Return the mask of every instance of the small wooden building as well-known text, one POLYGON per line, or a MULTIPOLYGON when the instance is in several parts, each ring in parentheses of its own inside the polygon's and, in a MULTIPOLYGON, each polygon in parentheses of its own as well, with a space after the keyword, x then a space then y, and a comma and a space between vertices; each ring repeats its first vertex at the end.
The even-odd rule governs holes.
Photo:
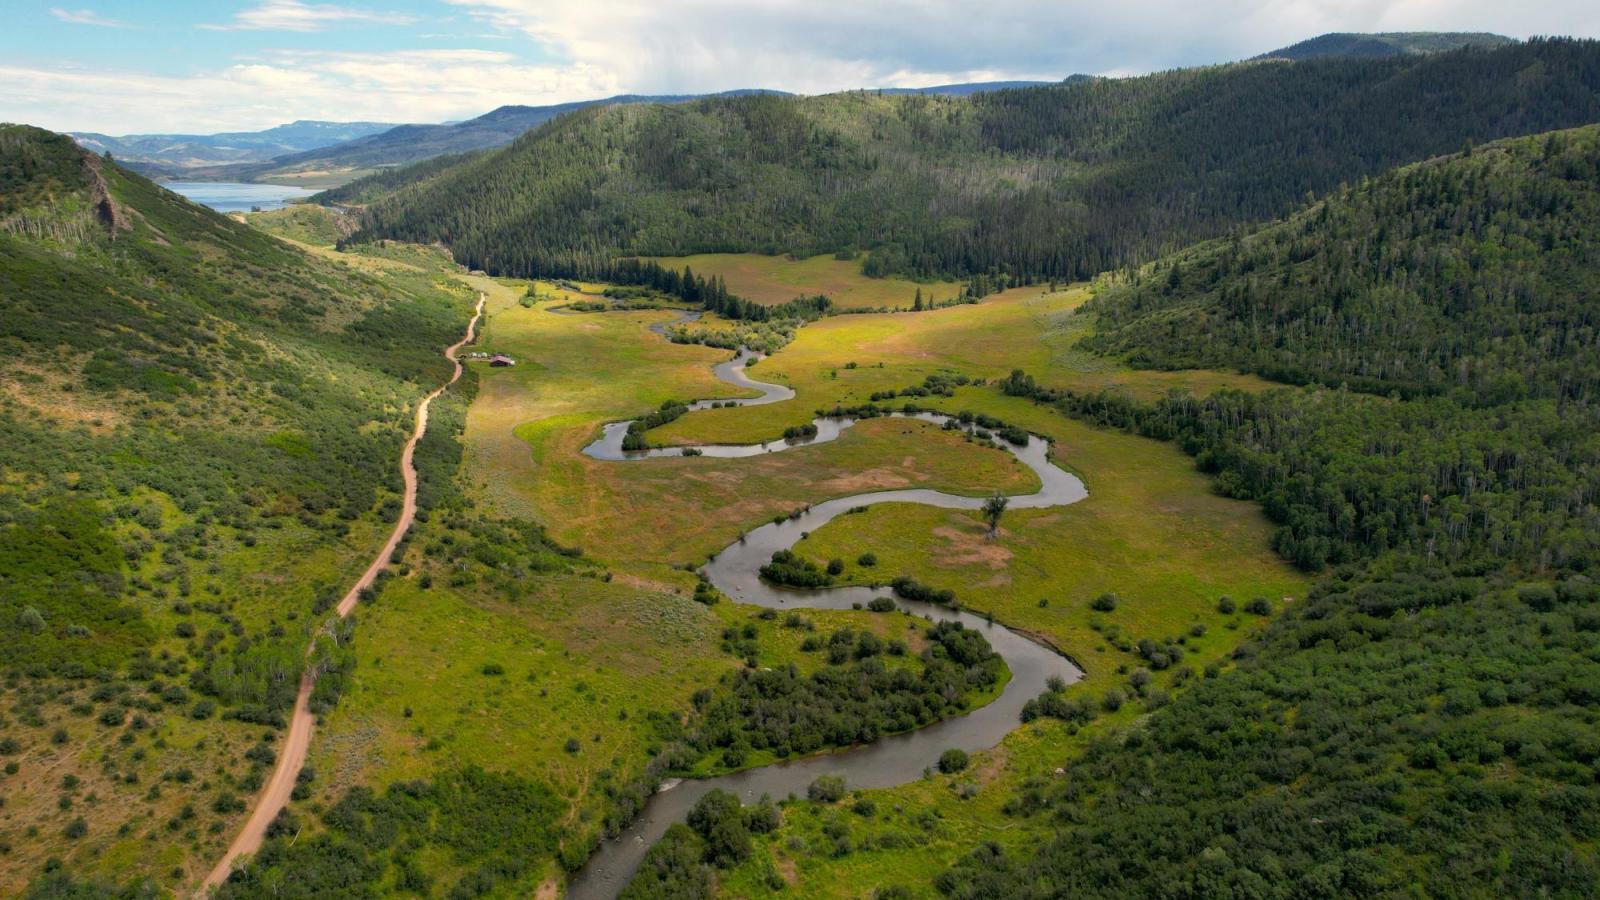
POLYGON ((494 367, 500 367, 513 366, 517 363, 512 357, 502 354, 494 354, 490 360, 490 365, 494 367))

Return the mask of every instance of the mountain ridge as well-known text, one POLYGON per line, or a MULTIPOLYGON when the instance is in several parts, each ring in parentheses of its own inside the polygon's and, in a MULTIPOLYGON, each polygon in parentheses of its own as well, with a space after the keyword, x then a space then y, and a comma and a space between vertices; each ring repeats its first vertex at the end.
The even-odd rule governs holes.
POLYGON ((363 137, 396 127, 394 123, 298 120, 258 131, 205 134, 134 134, 114 136, 93 132, 69 132, 79 145, 97 153, 109 152, 122 162, 177 168, 262 161, 289 153, 301 152, 363 137))
POLYGON ((1514 38, 1487 32, 1328 32, 1251 58, 1255 60, 1276 59, 1302 60, 1335 57, 1352 57, 1369 58, 1443 52, 1468 47, 1488 49, 1518 42, 1514 38))
POLYGON ((1307 193, 1477 141, 1582 124, 1600 116, 1600 42, 1545 39, 1491 50, 1366 59, 1318 59, 1289 67, 1251 63, 975 95, 969 98, 851 93, 806 98, 762 96, 701 101, 669 107, 599 107, 566 116, 495 152, 396 172, 319 195, 327 203, 370 203, 358 240, 444 241, 470 266, 504 274, 576 275, 603 271, 613 257, 751 251, 808 255, 869 250, 868 273, 928 276, 987 272, 1039 278, 1084 278, 1217 233, 1236 224, 1283 214, 1307 193))

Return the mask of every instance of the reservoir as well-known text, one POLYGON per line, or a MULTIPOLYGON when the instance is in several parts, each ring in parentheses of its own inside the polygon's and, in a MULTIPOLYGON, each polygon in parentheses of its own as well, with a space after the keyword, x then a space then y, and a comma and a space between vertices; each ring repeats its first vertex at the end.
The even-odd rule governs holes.
POLYGON ((215 182, 190 182, 176 181, 162 184, 166 188, 221 213, 247 212, 258 206, 262 211, 281 208, 295 200, 310 196, 317 191, 304 188, 270 184, 215 182))

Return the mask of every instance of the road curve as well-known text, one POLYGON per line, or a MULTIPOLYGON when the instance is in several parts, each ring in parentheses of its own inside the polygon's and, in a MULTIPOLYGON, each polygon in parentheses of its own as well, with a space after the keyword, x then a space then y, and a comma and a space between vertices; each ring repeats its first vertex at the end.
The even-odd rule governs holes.
MULTIPOLYGON (((223 856, 209 874, 197 894, 201 897, 226 880, 236 859, 259 849, 269 825, 286 804, 306 757, 315 719, 308 708, 317 673, 308 668, 301 679, 286 739, 278 754, 276 767, 256 800, 250 816, 223 856)), ((417 475, 413 463, 415 446, 426 431, 429 407, 432 401, 460 378, 464 368, 457 356, 459 350, 473 339, 486 301, 486 295, 480 293, 477 305, 462 340, 445 349, 444 354, 454 367, 450 378, 424 398, 417 407, 413 432, 403 448, 400 463, 404 486, 402 510, 387 540, 364 573, 351 587, 335 609, 339 618, 347 617, 359 601, 361 592, 370 587, 379 572, 388 564, 395 549, 412 524, 416 510, 417 475)))

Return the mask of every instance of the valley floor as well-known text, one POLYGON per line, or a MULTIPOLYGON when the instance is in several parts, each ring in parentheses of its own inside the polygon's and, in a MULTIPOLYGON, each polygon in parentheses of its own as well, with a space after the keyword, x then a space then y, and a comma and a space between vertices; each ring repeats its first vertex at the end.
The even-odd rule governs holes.
MULTIPOLYGON (((416 541, 397 559, 412 575, 389 580, 375 605, 360 610, 359 664, 337 706, 318 729, 310 760, 315 801, 334 805, 356 784, 379 791, 465 764, 536 775, 555 788, 562 839, 518 881, 556 885, 603 831, 617 788, 639 776, 662 740, 656 714, 688 710, 695 692, 722 683, 744 666, 727 634, 753 633, 760 666, 816 665, 794 632, 767 626, 750 606, 695 603, 693 568, 755 526, 822 500, 877 488, 924 487, 977 496, 1035 490, 1037 479, 1008 454, 923 422, 867 419, 833 442, 745 459, 671 458, 616 465, 580 453, 606 422, 635 417, 668 401, 737 396, 710 373, 728 351, 668 342, 649 327, 675 317, 673 311, 551 312, 552 301, 524 303, 525 284, 452 273, 488 298, 485 327, 474 350, 512 355, 515 367, 470 366, 471 404, 447 413, 463 426, 459 488, 472 515, 490 522, 538 521, 553 544, 582 549, 585 563, 507 556, 495 571, 437 561, 466 536, 461 516, 419 524, 416 541)), ((1182 678, 1221 660, 1263 620, 1216 610, 1219 596, 1293 601, 1306 583, 1268 550, 1266 521, 1255 507, 1216 496, 1190 461, 1170 445, 1088 427, 990 385, 959 387, 953 396, 917 398, 925 406, 990 415, 1052 439, 1054 460, 1084 479, 1090 498, 1062 509, 1009 511, 992 542, 976 513, 893 504, 842 518, 810 535, 796 550, 819 565, 845 559, 840 583, 881 583, 901 574, 955 593, 963 606, 1034 635, 1070 656, 1087 674, 1068 694, 1099 699, 1142 665, 1140 638, 1182 648, 1183 665, 1154 673, 1151 692, 1180 689, 1182 678), (1095 611, 1090 602, 1108 592, 1119 598, 1113 610, 1095 611)), ((1255 386, 1255 379, 1221 373, 1160 374, 1124 370, 1072 351, 1084 291, 1026 288, 931 312, 838 316, 805 326, 791 344, 751 369, 750 377, 792 386, 797 399, 767 406, 694 412, 647 435, 654 444, 770 441, 824 409, 917 384, 940 372, 989 383, 1020 367, 1059 387, 1116 385, 1146 396, 1175 387, 1255 386)), ((806 802, 786 805, 782 825, 747 863, 722 875, 728 896, 758 895, 782 886, 803 896, 854 896, 864 884, 904 883, 921 891, 952 856, 979 841, 1026 842, 1031 826, 1006 821, 1000 808, 1018 785, 1065 766, 1084 736, 1135 722, 1142 704, 1128 703, 1082 730, 1049 719, 1022 726, 967 770, 873 793, 875 816, 848 815, 806 802), (856 848, 842 857, 833 850, 842 827, 856 848)), ((841 626, 895 635, 898 618, 844 610, 808 613, 821 633, 841 626)), ((466 858, 443 847, 423 848, 415 863, 443 883, 470 873, 466 858)), ((395 246, 387 259, 355 258, 359 266, 437 266, 395 246)))

